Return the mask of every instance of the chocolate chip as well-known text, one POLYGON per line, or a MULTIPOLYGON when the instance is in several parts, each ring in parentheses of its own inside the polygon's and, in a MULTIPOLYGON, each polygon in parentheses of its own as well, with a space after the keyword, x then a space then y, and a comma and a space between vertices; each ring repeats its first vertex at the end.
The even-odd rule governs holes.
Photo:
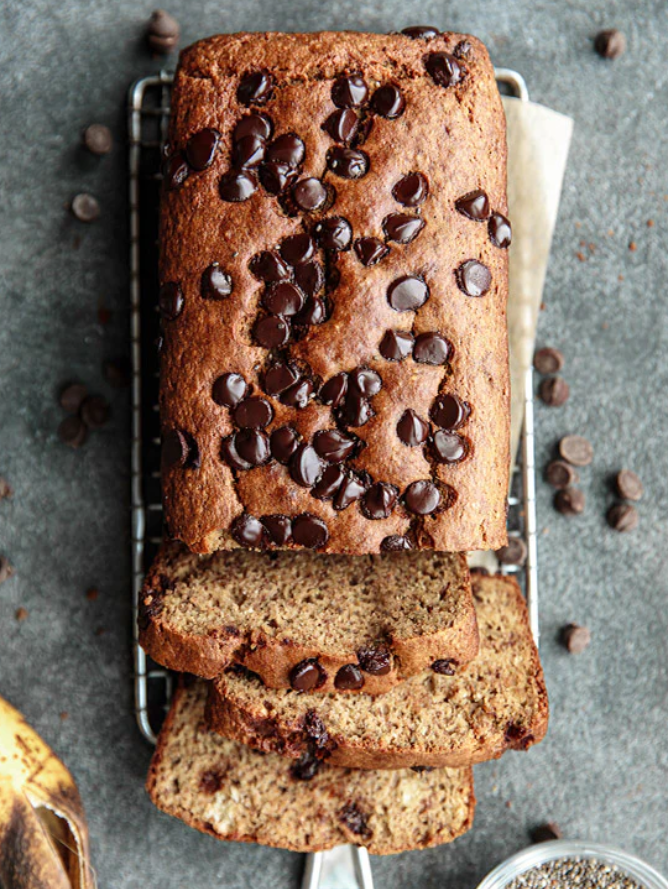
POLYGON ((270 439, 270 447, 272 456, 279 462, 283 464, 287 464, 299 446, 299 436, 295 429, 289 426, 285 426, 272 431, 270 439))
POLYGON ((440 429, 435 432, 432 441, 432 451, 437 462, 445 464, 454 464, 460 462, 465 459, 469 452, 469 446, 467 440, 453 432, 447 432, 440 429))
POLYGON ((611 506, 606 515, 607 521, 611 528, 621 533, 634 530, 638 526, 639 520, 639 516, 637 510, 633 505, 626 503, 619 503, 611 506))
POLYGON ((168 431, 163 435, 162 442, 162 452, 161 457, 162 465, 168 468, 175 466, 185 466, 189 455, 189 445, 188 440, 184 433, 178 429, 173 429, 168 431))
POLYGON ((424 220, 419 217, 412 216, 408 214, 394 213, 384 218, 382 225, 384 233, 387 239, 398 243, 407 244, 413 241, 424 227, 424 220))
POLYGON ((407 537, 399 535, 390 535, 381 542, 380 548, 382 552, 391 552, 408 551, 414 549, 410 541, 407 537))
POLYGON ((362 509, 365 516, 371 520, 380 520, 389 517, 396 504, 398 497, 398 491, 394 486, 383 482, 377 482, 370 487, 365 494, 362 500, 362 509))
POLYGON ((269 460, 271 456, 269 440, 265 433, 256 429, 243 429, 235 435, 234 442, 237 452, 241 459, 253 466, 265 465, 269 460))
POLYGON ((274 83, 270 74, 264 71, 248 72, 241 80, 237 89, 237 99, 240 103, 245 105, 258 104, 265 104, 272 96, 274 83))
POLYGON ((623 32, 616 29, 606 29, 598 33, 595 38, 594 45, 595 50, 602 58, 614 60, 620 57, 626 51, 626 38, 623 32))
POLYGON ((369 165, 369 157, 361 150, 339 146, 335 146, 328 151, 327 156, 327 163, 330 170, 335 174, 342 178, 351 179, 357 179, 362 177, 367 173, 369 165))
POLYGON ((592 462, 594 453, 590 442, 581 436, 575 435, 570 435, 561 439, 559 443, 559 451, 560 455, 565 461, 574 466, 581 467, 588 465, 592 462))
POLYGON ((307 751, 295 762, 290 767, 290 776, 296 780, 312 780, 317 773, 322 763, 311 751, 307 751))
POLYGON ((101 396, 88 396, 83 401, 80 408, 80 415, 82 420, 89 429, 98 429, 103 427, 109 419, 110 412, 110 408, 109 404, 105 398, 101 396))
POLYGON ((553 822, 548 822, 532 829, 530 833, 531 839, 533 843, 537 843, 548 842, 561 839, 563 835, 561 830, 557 824, 553 822))
POLYGON ((271 283, 283 280, 289 279, 291 275, 289 267, 279 254, 273 251, 263 251, 252 258, 250 265, 250 270, 255 277, 267 283, 271 283))
POLYGON ((236 123, 233 133, 233 142, 237 142, 249 136, 253 136, 266 142, 271 138, 273 130, 273 124, 270 117, 265 114, 257 113, 259 114, 250 114, 243 117, 236 123))
POLYGON ((357 132, 359 124, 358 118, 354 111, 348 108, 338 109, 329 116, 323 125, 323 128, 335 142, 347 144, 354 138, 357 132))
POLYGON ((437 333, 427 332, 417 336, 415 340, 413 352, 413 357, 415 361, 432 365, 445 365, 452 356, 453 347, 449 340, 437 333))
POLYGON ((202 171, 209 167, 213 161, 220 139, 220 134, 215 130, 207 127, 192 135, 188 141, 186 148, 186 158, 190 166, 197 171, 202 171))
POLYGON ((554 376, 543 379, 539 386, 538 393, 540 398, 546 405, 554 407, 562 406, 568 399, 570 394, 570 387, 566 380, 560 376, 554 376))
POLYGON ((569 653, 576 654, 580 654, 587 648, 591 641, 591 633, 588 628, 574 623, 571 623, 562 628, 560 635, 562 644, 568 649, 569 653))
MULTIPOLYGON (((305 294, 310 297, 314 296, 321 290, 324 285, 324 274, 323 269, 319 262, 312 260, 298 265, 295 269, 295 282, 305 294)), ((309 324, 320 322, 308 321, 309 324)))
POLYGON ((406 506, 410 512, 419 515, 428 515, 434 512, 438 507, 441 500, 441 496, 439 490, 433 482, 425 480, 422 480, 411 483, 408 487, 404 495, 406 506))
POLYGON ((311 490, 312 496, 321 500, 330 500, 337 494, 346 477, 346 473, 342 467, 338 465, 331 465, 325 469, 322 476, 315 486, 311 490))
POLYGON ((237 425, 242 428, 255 429, 265 428, 271 421, 273 417, 273 410, 269 402, 262 398, 257 396, 252 396, 241 401, 236 407, 234 411, 234 419, 237 425))
POLYGON ((74 216, 81 222, 90 223, 97 220, 100 215, 100 206, 96 198, 89 194, 85 193, 81 193, 74 197, 71 204, 71 210, 74 216))
POLYGON ((174 320, 179 316, 183 309, 184 305, 184 297, 180 286, 177 283, 169 282, 162 285, 159 291, 158 304, 161 316, 166 320, 174 320))
POLYGON ((557 489, 566 488, 579 482, 579 474, 569 464, 561 460, 554 460, 548 464, 545 473, 545 477, 548 483, 557 489))
POLYGON ((306 487, 312 487, 319 479, 323 471, 324 467, 322 462, 315 449, 309 444, 303 443, 298 446, 290 460, 289 469, 292 479, 301 486, 306 487))
POLYGON ((322 687, 326 680, 327 674, 315 658, 310 658, 302 661, 293 667, 289 675, 290 683, 293 689, 300 691, 310 691, 322 687))
POLYGON ((379 348, 380 353, 385 360, 394 361, 399 361, 403 360, 412 352, 414 341, 412 333, 398 330, 387 330, 382 339, 379 348))
POLYGON ((236 434, 225 438, 221 442, 220 453, 221 459, 233 469, 239 471, 244 471, 251 468, 251 464, 240 457, 236 447, 236 434))
POLYGON ((264 391, 271 396, 276 396, 283 392, 299 380, 299 376, 298 372, 294 367, 283 362, 277 362, 269 367, 265 373, 264 378, 264 391))
POLYGON ((540 373, 546 375, 558 373, 563 368, 564 362, 564 356, 558 349, 548 347, 535 351, 533 363, 536 370, 540 373))
POLYGON ((168 190, 175 190, 181 187, 187 178, 190 172, 190 168, 184 156, 180 152, 166 158, 163 167, 163 177, 168 190))
POLYGON ((344 425, 352 427, 359 427, 367 423, 375 414, 375 413, 368 400, 357 391, 353 391, 348 393, 342 410, 340 414, 340 420, 344 425))
POLYGON ((475 260, 468 260, 460 265, 456 272, 456 278, 459 288, 467 295, 473 297, 482 297, 489 291, 492 281, 491 273, 485 265, 475 260))
POLYGON ((305 328, 323 323, 327 317, 327 312, 325 304, 321 298, 311 298, 305 303, 304 308, 292 319, 296 327, 305 328))
POLYGON ((417 39, 430 40, 440 35, 440 32, 435 28, 428 26, 410 26, 402 30, 400 33, 412 39, 417 39))
POLYGON ((472 220, 479 221, 486 220, 490 214, 490 206, 488 197, 485 191, 478 189, 463 196, 456 201, 455 206, 458 212, 472 220))
POLYGON ((287 133, 276 138, 267 148, 266 157, 268 162, 281 163, 287 164, 290 168, 296 168, 302 164, 305 156, 305 148, 303 140, 294 133, 287 133))
POLYGON ((361 395, 368 398, 375 396, 382 389, 382 380, 379 374, 368 368, 357 368, 349 374, 348 378, 349 386, 361 395))
POLYGON ((340 690, 358 690, 362 688, 364 684, 364 678, 359 667, 355 664, 347 664, 340 668, 337 673, 334 682, 336 688, 340 690))
POLYGON ((495 246, 502 249, 506 249, 511 245, 512 239, 512 229, 509 220, 500 213, 496 212, 491 215, 488 224, 488 230, 491 243, 495 246))
POLYGON ((361 811, 354 803, 349 803, 344 806, 339 814, 340 821, 347 827, 350 832, 367 840, 371 838, 373 834, 368 825, 368 816, 361 811))
POLYGON ((281 256, 287 263, 293 267, 311 260, 315 252, 315 245, 313 239, 307 233, 299 233, 283 240, 279 249, 281 256))
POLYGON ((632 471, 627 469, 622 469, 617 475, 615 479, 616 488, 619 496, 627 500, 638 501, 641 499, 644 493, 644 488, 639 476, 632 471))
POLYGON ((227 202, 242 202, 247 200, 254 194, 257 189, 258 185, 255 175, 250 172, 242 171, 230 171, 222 176, 220 181, 219 190, 220 197, 227 202))
POLYGON ((393 83, 388 83, 381 86, 375 91, 371 100, 372 109, 378 114, 383 117, 392 120, 397 118, 402 114, 405 109, 405 100, 398 86, 393 83))
POLYGON ((154 10, 147 24, 146 37, 149 48, 153 53, 165 55, 173 51, 178 43, 180 35, 180 27, 178 22, 174 17, 164 10, 154 10))
POLYGON ((396 201, 405 206, 415 207, 421 204, 425 200, 428 195, 429 188, 426 176, 419 172, 412 172, 401 178, 395 185, 392 190, 392 194, 396 201))
POLYGON ((466 59, 470 57, 472 53, 472 46, 468 40, 465 39, 458 42, 454 49, 454 54, 456 58, 466 59))
POLYGON ((358 650, 357 655, 361 669, 371 675, 386 675, 391 672, 392 662, 390 653, 387 649, 381 648, 368 648, 358 650))
POLYGON ((87 388, 82 384, 70 384, 63 389, 60 395, 59 401, 61 408, 68 413, 77 414, 82 403, 87 396, 87 388))
POLYGON ((527 557, 527 548, 525 542, 519 537, 508 537, 508 544, 496 550, 496 556, 500 564, 505 565, 524 565, 527 557))
POLYGON ((457 60, 454 56, 444 52, 439 53, 433 53, 428 56, 425 62, 425 66, 427 71, 437 85, 446 88, 456 85, 462 80, 463 74, 462 68, 457 60))
POLYGON ((330 740, 328 732, 322 719, 315 710, 309 709, 305 714, 302 721, 303 730, 305 735, 309 742, 309 747, 313 747, 317 750, 325 750, 329 744, 330 740))
POLYGON ((261 167, 259 173, 260 180, 265 190, 271 194, 276 195, 282 194, 296 178, 297 174, 295 170, 287 164, 273 162, 271 163, 264 163, 261 167))
POLYGON ((257 167, 264 159, 266 148, 265 141, 257 136, 249 135, 240 139, 234 143, 232 153, 232 161, 235 168, 247 169, 257 167))
POLYGON ((234 519, 231 528, 231 533, 234 540, 242 546, 257 548, 262 548, 266 540, 266 530, 261 522, 256 518, 245 513, 234 519))
POLYGON ((292 533, 294 542, 309 549, 316 549, 325 545, 329 538, 329 533, 325 522, 321 519, 308 513, 304 513, 296 517, 293 521, 292 533))
POLYGON ((320 180, 314 177, 310 177, 299 181, 292 187, 292 196, 295 203, 303 212, 313 212, 323 207, 326 202, 328 197, 328 193, 326 188, 320 180))
POLYGON ((313 443, 315 449, 319 456, 329 463, 341 463, 348 459, 353 455, 357 448, 357 441, 349 436, 335 429, 318 431, 314 436, 313 443))
POLYGON ((352 228, 349 222, 342 217, 337 216, 323 220, 314 227, 313 232, 316 239, 321 248, 329 250, 342 251, 349 249, 352 239, 352 228))
POLYGON ((92 153, 99 156, 104 155, 110 152, 113 146, 113 139, 111 131, 107 126, 100 124, 91 124, 84 130, 82 138, 83 143, 88 150, 92 153))
POLYGON ((314 385, 310 379, 304 378, 286 389, 280 396, 280 400, 283 404, 300 409, 304 409, 307 405, 314 391, 314 385))
POLYGON ((259 345, 269 349, 279 348, 287 342, 290 336, 290 326, 288 321, 284 318, 270 315, 259 319, 256 323, 253 331, 255 339, 259 345))
POLYGON ((354 244, 354 249, 357 256, 361 263, 366 267, 374 265, 389 252, 389 248, 379 239, 372 237, 364 237, 356 240, 354 244))
POLYGON ((460 428, 469 418, 471 411, 470 405, 466 402, 462 402, 457 396, 450 394, 442 394, 436 400, 431 410, 431 418, 439 427, 449 430, 454 430, 460 428))
POLYGON ((415 311, 425 304, 429 296, 429 289, 422 278, 415 276, 403 276, 391 283, 387 290, 387 298, 391 307, 398 312, 415 311))
POLYGON ((402 415, 397 424, 397 434, 400 440, 407 446, 414 447, 423 444, 427 439, 429 432, 429 426, 413 409, 408 409, 402 415))
POLYGON ((340 108, 352 108, 361 106, 366 100, 368 95, 368 88, 361 74, 357 73, 342 76, 337 79, 332 86, 331 93, 331 97, 334 104, 340 108))
POLYGON ((566 516, 575 516, 580 514, 584 511, 585 505, 585 496, 580 489, 573 487, 567 487, 556 492, 554 503, 556 509, 562 514, 566 516))
POLYGON ((335 408, 339 406, 343 401, 346 395, 348 387, 348 377, 346 373, 342 372, 331 378, 320 388, 319 397, 323 404, 330 405, 335 408))
POLYGON ((292 534, 292 524, 290 518, 284 515, 277 514, 262 517, 261 522, 265 527, 273 543, 278 546, 284 546, 290 541, 292 534))
POLYGON ((262 299, 262 303, 269 312, 276 315, 291 316, 300 311, 304 304, 305 298, 303 292, 294 284, 288 281, 280 281, 270 285, 263 295, 262 299))
POLYGON ((67 416, 60 424, 58 428, 58 436, 63 443, 73 448, 79 448, 86 441, 88 434, 88 429, 81 419, 77 416, 67 416))
POLYGON ((249 387, 243 377, 237 373, 227 373, 218 378, 214 383, 212 389, 212 398, 216 404, 230 408, 236 407, 245 397, 248 392, 249 387))
POLYGON ((217 300, 226 299, 232 292, 233 287, 231 277, 221 268, 218 262, 214 262, 204 271, 201 281, 201 294, 203 298, 217 300))
POLYGON ((354 475, 349 475, 344 478, 334 498, 333 506, 335 510, 340 511, 344 510, 362 497, 367 489, 368 485, 358 477, 354 475))
POLYGON ((450 676, 455 675, 457 662, 452 659, 439 659, 432 662, 431 669, 437 674, 450 676))

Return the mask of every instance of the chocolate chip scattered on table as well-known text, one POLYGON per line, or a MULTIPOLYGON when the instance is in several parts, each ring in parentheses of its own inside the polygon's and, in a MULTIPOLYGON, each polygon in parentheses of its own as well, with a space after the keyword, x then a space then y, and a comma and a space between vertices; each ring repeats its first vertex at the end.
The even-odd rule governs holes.
POLYGON ((562 489, 576 485, 580 479, 576 469, 564 460, 553 460, 547 466, 545 472, 545 480, 556 489, 562 489))
POLYGON ((562 352, 555 348, 549 347, 544 347, 534 353, 534 367, 540 374, 547 375, 557 374, 564 367, 564 357, 562 352))
POLYGON ((579 625, 575 623, 571 623, 562 628, 560 635, 561 641, 564 646, 572 654, 580 654, 588 647, 591 641, 591 632, 587 627, 579 625))
POLYGON ((153 53, 160 55, 166 55, 174 51, 179 42, 180 34, 180 26, 177 20, 165 10, 159 9, 153 12, 147 25, 146 38, 148 46, 153 53))
POLYGON ((85 147, 93 154, 101 156, 110 152, 113 146, 113 139, 111 131, 108 127, 102 124, 90 124, 84 131, 82 137, 82 141, 85 147))
POLYGON ((626 469, 622 469, 618 473, 615 479, 615 484, 617 492, 622 499, 634 501, 639 501, 642 497, 644 493, 644 488, 642 482, 637 474, 630 470, 626 469))
POLYGON ((576 516, 582 514, 585 508, 586 500, 584 493, 580 489, 573 487, 566 487, 556 492, 554 500, 554 504, 557 511, 566 516, 576 516))
POLYGON ((507 545, 497 550, 495 554, 500 564, 505 565, 514 565, 521 566, 525 563, 527 556, 527 546, 522 538, 514 536, 509 536, 507 545))
POLYGON ((603 58, 610 60, 614 60, 623 55, 626 49, 626 38, 623 32, 616 29, 606 29, 599 32, 596 36, 594 42, 594 47, 597 53, 603 58))
POLYGON ((593 448, 589 441, 582 436, 576 435, 568 435, 560 440, 559 445, 559 453, 563 460, 573 466, 579 467, 583 467, 591 464, 594 455, 593 448))
POLYGON ((561 839, 563 835, 559 826, 556 822, 550 821, 539 825, 532 829, 530 833, 531 839, 533 843, 548 842, 561 839))
POLYGON ((538 392, 539 396, 544 403, 551 407, 559 407, 566 403, 570 394, 570 387, 566 380, 560 376, 554 376, 543 379, 539 386, 538 392))
POLYGON ((632 505, 628 503, 618 503, 611 506, 608 511, 606 516, 608 523, 613 530, 622 533, 634 530, 639 525, 639 516, 636 508, 632 505))
POLYGON ((99 203, 95 197, 87 193, 79 193, 73 199, 71 205, 71 210, 74 216, 80 221, 86 223, 91 223, 95 221, 99 218, 101 212, 99 203))

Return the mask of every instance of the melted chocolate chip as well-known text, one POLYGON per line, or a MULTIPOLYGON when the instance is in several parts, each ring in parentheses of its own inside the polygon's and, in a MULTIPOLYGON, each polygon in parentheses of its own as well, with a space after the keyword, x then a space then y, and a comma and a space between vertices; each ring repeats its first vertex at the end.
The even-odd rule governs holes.
POLYGON ((468 260, 460 265, 456 272, 456 277, 459 288, 467 295, 473 297, 482 297, 488 292, 492 282, 491 274, 488 268, 483 264, 476 260, 468 260))
POLYGON ((346 397, 345 403, 340 413, 340 420, 344 425, 352 427, 359 427, 365 424, 373 417, 375 413, 369 401, 357 391, 350 391, 346 397))
POLYGON ((242 202, 248 200, 255 192, 258 186, 256 177, 251 172, 237 171, 230 171, 221 177, 219 188, 219 192, 222 199, 227 202, 242 202))
POLYGON ((176 153, 166 159, 163 165, 163 177, 168 190, 175 190, 181 187, 187 178, 190 172, 190 168, 184 156, 180 153, 176 153))
POLYGON ((378 88, 374 93, 371 101, 371 105, 374 111, 381 116, 390 120, 398 118, 403 112, 405 108, 405 100, 398 86, 393 83, 387 83, 378 88))
POLYGON ((365 494, 368 486, 355 475, 351 475, 345 477, 334 499, 333 505, 336 510, 340 511, 344 510, 358 500, 365 494))
POLYGON ((268 162, 283 163, 294 169, 298 167, 303 162, 305 155, 305 148, 303 140, 294 133, 288 133, 278 137, 267 147, 266 157, 268 162))
POLYGON ((270 285, 263 295, 262 299, 262 303, 267 310, 273 314, 277 315, 290 316, 295 314, 300 311, 304 304, 305 298, 301 290, 294 284, 287 281, 281 281, 270 285))
POLYGON ((364 103, 368 96, 368 88, 361 74, 357 73, 342 76, 337 79, 332 86, 331 93, 331 97, 334 104, 339 108, 351 108, 358 107, 364 103))
POLYGON ((457 396, 449 394, 442 394, 435 401, 430 413, 433 421, 440 427, 447 430, 454 430, 460 428, 470 416, 471 410, 470 405, 466 402, 462 402, 457 396))
POLYGON ((390 361, 403 361, 413 350, 414 339, 411 333, 403 331, 390 329, 386 331, 380 343, 379 350, 383 358, 390 361))
POLYGON ((432 663, 431 668, 435 673, 450 676, 455 675, 457 662, 452 659, 438 659, 432 663))
POLYGON ((310 379, 304 378, 287 388, 280 396, 280 401, 285 405, 299 409, 304 409, 307 405, 314 391, 314 385, 310 379))
POLYGON ((371 675, 386 675, 391 672, 392 662, 390 653, 387 649, 381 648, 368 648, 358 650, 357 655, 361 669, 371 675))
POLYGON ((382 379, 378 373, 368 368, 357 368, 349 374, 349 383, 352 389, 361 395, 369 398, 375 396, 382 389, 382 379))
POLYGON ((339 463, 343 462, 351 457, 357 448, 357 441, 349 436, 335 429, 317 431, 314 437, 313 444, 315 449, 319 456, 329 463, 339 463))
POLYGON ((367 173, 369 166, 369 159, 365 152, 361 150, 339 146, 335 146, 328 151, 327 158, 327 163, 330 170, 335 174, 342 178, 351 179, 357 179, 362 177, 367 173))
POLYGON ((305 295, 310 297, 314 296, 321 290, 324 285, 324 272, 322 267, 319 262, 312 260, 297 266, 295 270, 295 281, 305 295))
POLYGON ((220 453, 222 460, 228 464, 233 469, 240 471, 251 469, 251 464, 249 463, 240 456, 236 448, 236 434, 222 440, 221 444, 220 453))
POLYGON ((256 429, 243 429, 235 435, 234 443, 239 456, 248 463, 253 466, 263 465, 269 461, 271 456, 269 440, 266 434, 256 429))
POLYGON ((359 124, 358 118, 354 111, 345 107, 344 109, 338 109, 329 116, 323 125, 323 128, 335 142, 346 144, 350 143, 357 133, 359 124))
POLYGON ((230 408, 236 407, 245 397, 249 388, 243 377, 237 373, 228 373, 221 376, 214 382, 212 390, 212 398, 216 404, 230 408))
POLYGON ((296 780, 312 780, 318 772, 322 762, 309 750, 290 766, 290 776, 296 780))
POLYGON ((236 542, 245 547, 262 548, 265 542, 266 534, 266 530, 260 521, 256 518, 250 515, 244 513, 236 518, 232 524, 231 529, 232 536, 236 542))
POLYGON ((460 59, 464 59, 469 58, 472 54, 473 49, 472 46, 468 40, 465 39, 458 42, 454 49, 454 54, 456 58, 460 59))
POLYGON ((172 429, 164 434, 162 440, 162 445, 161 460, 164 467, 169 468, 176 466, 185 466, 188 461, 189 453, 189 442, 184 432, 178 429, 172 429))
POLYGON ((391 283, 387 290, 387 298, 390 305, 394 310, 399 312, 414 311, 421 307, 427 300, 429 296, 429 290, 424 280, 416 276, 403 276, 391 283))
POLYGON ((404 497, 407 508, 413 513, 419 515, 428 515, 432 513, 436 510, 440 503, 441 498, 439 490, 432 481, 422 480, 411 483, 406 490, 404 497))
POLYGON ((320 389, 319 396, 323 404, 330 405, 335 408, 339 406, 343 401, 346 395, 348 387, 348 375, 342 372, 329 379, 320 389))
POLYGON ((384 257, 389 252, 389 248, 379 239, 374 237, 364 237, 356 240, 354 244, 354 249, 357 256, 360 261, 366 268, 374 265, 384 257))
POLYGON ((201 279, 201 294, 203 298, 215 300, 219 300, 227 298, 232 292, 233 287, 231 277, 220 267, 219 263, 213 262, 204 272, 201 279))
POLYGON ((439 53, 433 53, 428 56, 425 65, 427 71, 438 86, 447 88, 458 84, 462 79, 463 75, 463 71, 458 61, 454 56, 444 52, 439 53))
POLYGON ((243 169, 257 167, 263 161, 265 153, 265 141, 257 136, 249 135, 234 143, 232 153, 233 167, 243 169))
POLYGON ((299 233, 283 240, 279 248, 281 256, 287 263, 293 267, 312 259, 315 252, 315 245, 312 238, 307 233, 299 233))
POLYGON ((488 225, 489 236, 491 243, 495 246, 502 249, 506 249, 510 246, 512 239, 512 231, 510 221, 500 213, 496 212, 491 215, 488 225))
POLYGON ((410 26, 402 30, 400 33, 412 39, 419 39, 430 40, 440 35, 440 33, 437 29, 429 26, 410 26))
POLYGON ((420 334, 416 337, 413 352, 414 360, 418 362, 433 365, 445 365, 452 356, 453 347, 449 340, 439 334, 430 332, 420 334))
POLYGON ((263 251, 252 258, 250 265, 250 270, 255 277, 267 283, 272 283, 277 281, 289 279, 291 275, 289 267, 280 256, 279 254, 273 251, 263 251))
POLYGON ((292 524, 290 518, 284 515, 277 514, 262 517, 261 521, 267 531, 272 542, 278 546, 284 546, 290 541, 292 534, 292 524))
POLYGON ((403 244, 407 244, 413 241, 424 227, 424 220, 419 217, 412 216, 407 214, 396 213, 388 215, 384 220, 382 224, 385 235, 388 240, 403 244))
POLYGON ((241 80, 237 89, 237 99, 240 103, 245 105, 258 104, 264 104, 271 98, 273 91, 273 79, 270 74, 264 71, 256 71, 247 73, 241 80))
POLYGON ((300 662, 292 668, 289 675, 290 683, 292 688, 299 691, 311 691, 323 686, 328 676, 315 657, 300 662))
POLYGON ((327 200, 328 196, 327 189, 320 180, 314 177, 310 177, 299 181, 292 187, 292 196, 295 203, 299 209, 305 212, 313 212, 323 207, 327 200))
POLYGON ((400 440, 406 445, 412 447, 418 446, 424 443, 427 439, 429 432, 429 424, 425 421, 412 409, 408 409, 403 414, 397 424, 397 434, 400 440))
POLYGON ((460 462, 467 456, 469 448, 467 441, 463 438, 455 433, 437 430, 433 437, 432 444, 432 448, 435 458, 439 463, 452 464, 460 462))
POLYGON ((272 162, 273 163, 265 163, 260 167, 259 176, 261 182, 266 191, 274 195, 282 194, 296 177, 296 171, 291 168, 288 164, 272 162))
POLYGON ((321 248, 329 250, 342 251, 349 249, 352 239, 352 228, 349 222, 342 217, 337 216, 322 220, 314 228, 313 232, 316 239, 321 248))
POLYGON ((270 448, 272 456, 280 463, 287 464, 299 446, 299 437, 295 429, 289 426, 285 426, 272 431, 270 439, 270 448))
POLYGON ((358 690, 362 688, 364 684, 364 678, 359 667, 355 664, 347 664, 339 669, 335 677, 334 683, 336 688, 340 690, 358 690))
POLYGON ((273 417, 273 410, 269 402, 262 398, 257 396, 252 396, 241 401, 234 410, 234 419, 237 425, 242 428, 253 429, 258 429, 266 427, 271 421, 273 417))
POLYGON ((295 326, 303 328, 323 323, 327 316, 325 304, 321 298, 311 298, 305 303, 304 307, 293 319, 295 326))
POLYGON ((469 193, 460 198, 455 202, 455 206, 458 212, 470 219, 480 221, 487 219, 490 213, 490 206, 488 196, 483 190, 479 189, 469 193))
POLYGON ((325 522, 321 519, 308 513, 304 513, 296 517, 293 521, 292 533, 294 542, 309 549, 316 549, 325 545, 329 538, 329 533, 325 522))
POLYGON ((206 128, 192 135, 188 141, 186 149, 186 157, 190 167, 197 171, 202 171, 209 167, 213 161, 215 153, 219 143, 220 135, 217 130, 206 128))
POLYGON ((309 444, 303 443, 298 446, 290 460, 289 467, 290 474, 293 480, 302 487, 312 487, 319 479, 322 474, 324 467, 322 462, 315 449, 309 444))
POLYGON ((408 551, 413 549, 411 542, 407 537, 399 535, 391 535, 383 539, 380 548, 382 552, 391 552, 408 551))
POLYGON ((330 500, 335 496, 346 478, 346 474, 343 468, 339 465, 332 465, 327 467, 317 484, 312 488, 311 493, 315 498, 322 500, 330 500))
POLYGON ((174 282, 170 282, 162 285, 159 292, 159 308, 162 318, 166 320, 175 320, 182 312, 184 305, 184 300, 183 293, 180 286, 174 282))
POLYGON ((378 520, 388 518, 395 506, 398 498, 398 491, 394 486, 383 482, 377 482, 368 489, 362 501, 362 510, 366 517, 372 520, 378 520))
POLYGON ((270 316, 258 319, 254 327, 254 335, 255 339, 259 345, 269 349, 282 347, 287 342, 290 336, 290 326, 287 320, 278 316, 270 316))
POLYGON ((277 362, 268 368, 264 376, 264 391, 271 396, 276 396, 283 392, 299 380, 299 376, 298 372, 294 367, 283 362, 277 362))
POLYGON ((233 142, 238 142, 242 139, 248 136, 253 136, 266 142, 271 138, 273 130, 273 124, 269 116, 265 114, 250 114, 241 118, 235 126, 233 133, 233 142))
POLYGON ((428 181, 425 175, 419 172, 413 172, 406 175, 396 183, 392 190, 392 194, 396 201, 405 206, 415 207, 423 203, 428 195, 429 189, 428 181))

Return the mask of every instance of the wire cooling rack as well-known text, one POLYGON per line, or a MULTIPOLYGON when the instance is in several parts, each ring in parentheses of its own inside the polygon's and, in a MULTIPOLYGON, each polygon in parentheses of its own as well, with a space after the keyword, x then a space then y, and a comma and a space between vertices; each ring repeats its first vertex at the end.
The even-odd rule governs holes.
MULTIPOLYGON (((137 613, 143 579, 159 547, 162 533, 162 512, 160 482, 160 426, 158 409, 159 361, 156 345, 160 332, 158 311, 158 221, 162 147, 166 140, 170 108, 172 73, 163 72, 139 80, 130 87, 128 103, 131 327, 133 376, 132 389, 132 429, 131 470, 135 713, 139 728, 146 740, 154 745, 172 695, 173 674, 149 659, 138 644, 137 613)), ((531 368, 527 373, 523 424, 520 451, 511 482, 508 515, 509 535, 523 538, 528 554, 523 565, 499 565, 499 571, 516 575, 526 595, 533 635, 538 643, 538 590, 537 585, 533 389, 531 368)), ((328 882, 327 852, 308 855, 302 889, 318 889, 328 882)), ((361 889, 374 889, 367 850, 349 846, 353 864, 343 868, 352 875, 361 889)), ((522 76, 508 69, 496 69, 499 84, 521 100, 528 101, 528 91, 522 76)))

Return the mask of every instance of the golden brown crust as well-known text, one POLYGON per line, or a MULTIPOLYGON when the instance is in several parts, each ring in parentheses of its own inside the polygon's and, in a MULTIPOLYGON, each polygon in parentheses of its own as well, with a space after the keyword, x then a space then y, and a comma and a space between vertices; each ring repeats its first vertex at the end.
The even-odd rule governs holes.
MULTIPOLYGON (((170 140, 172 150, 182 151, 191 135, 209 126, 221 133, 220 146, 209 169, 189 175, 181 187, 165 194, 162 211, 161 281, 180 285, 185 305, 176 320, 165 320, 161 397, 163 432, 179 429, 195 438, 200 467, 166 466, 162 474, 166 515, 172 533, 197 552, 236 547, 230 526, 243 513, 258 517, 279 511, 292 517, 307 512, 326 522, 329 538, 322 552, 377 553, 384 537, 410 533, 415 544, 446 552, 497 548, 506 542, 505 499, 507 490, 509 393, 506 336, 507 252, 490 243, 486 223, 473 221, 455 210, 454 201, 475 189, 485 189, 492 209, 505 214, 505 120, 486 49, 471 37, 462 83, 446 89, 435 84, 424 67, 428 53, 453 52, 463 35, 445 34, 427 42, 398 35, 325 34, 242 34, 216 37, 191 46, 182 55, 174 86, 170 140), (220 456, 221 439, 235 432, 230 411, 211 400, 212 383, 225 372, 240 373, 259 395, 269 352, 255 343, 252 333, 263 285, 248 271, 251 258, 303 229, 303 217, 285 215, 276 199, 259 190, 245 203, 223 203, 217 190, 221 176, 229 168, 232 128, 246 110, 235 97, 241 75, 262 68, 276 77, 275 96, 260 109, 272 117, 277 133, 297 132, 307 147, 302 175, 321 177, 336 189, 336 201, 326 214, 348 219, 354 235, 383 238, 382 220, 403 209, 392 197, 392 188, 404 174, 417 170, 428 176, 430 193, 420 210, 425 227, 410 245, 392 244, 389 255, 372 267, 363 267, 352 249, 338 254, 339 283, 327 297, 330 317, 284 351, 318 385, 336 374, 364 366, 379 372, 384 386, 371 402, 376 415, 353 431, 365 447, 346 463, 350 470, 396 486, 402 496, 411 482, 427 479, 456 490, 457 500, 449 509, 417 519, 400 502, 388 518, 369 521, 356 502, 341 512, 293 482, 286 467, 276 462, 233 473, 220 456), (363 148, 371 159, 368 174, 358 181, 322 173, 333 141, 320 126, 332 111, 331 88, 336 75, 361 70, 370 88, 391 79, 400 87, 407 105, 396 121, 377 117, 363 148), (408 407, 426 421, 438 392, 452 392, 472 406, 471 416, 461 431, 471 445, 469 457, 458 464, 436 464, 427 448, 405 446, 396 435, 397 422, 408 407), (455 357, 445 366, 386 361, 379 353, 379 341, 388 328, 420 333, 439 332, 452 342, 455 357), (430 288, 429 300, 416 312, 394 312, 385 296, 389 283, 405 274, 422 275, 430 288), (492 287, 483 298, 467 297, 457 285, 455 270, 470 258, 483 262, 492 273, 492 287), (200 298, 202 271, 215 261, 232 277, 232 296, 218 301, 200 298)), ((335 427, 331 409, 314 397, 304 410, 291 409, 272 396, 274 416, 268 431, 290 423, 308 443, 316 431, 335 427)))

